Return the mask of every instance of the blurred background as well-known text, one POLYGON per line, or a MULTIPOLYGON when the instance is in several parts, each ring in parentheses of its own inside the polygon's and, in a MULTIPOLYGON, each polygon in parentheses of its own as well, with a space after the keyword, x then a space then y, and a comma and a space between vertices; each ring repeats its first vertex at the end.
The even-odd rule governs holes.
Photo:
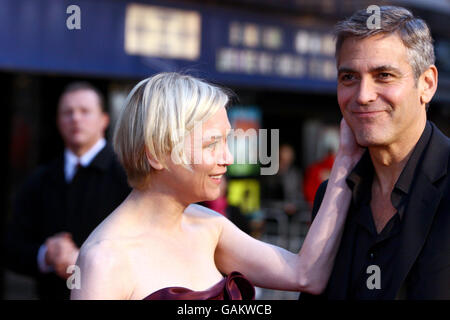
MULTIPOLYGON (((59 95, 68 83, 78 80, 88 80, 104 94, 112 122, 106 138, 110 139, 114 122, 130 89, 141 79, 163 71, 184 72, 230 88, 238 95, 240 101, 229 112, 233 128, 279 129, 280 171, 276 176, 260 176, 260 169, 268 164, 234 165, 230 168, 223 194, 229 207, 236 209, 223 212, 250 235, 295 251, 299 249, 310 224, 311 203, 318 184, 327 177, 338 142, 338 125, 341 117, 336 97, 334 41, 330 31, 336 22, 369 5, 400 5, 408 8, 427 22, 431 28, 435 42, 439 82, 437 94, 430 105, 429 118, 449 136, 450 131, 450 30, 447 25, 450 14, 450 0, 363 1, 341 0, 220 0, 215 1, 85 0, 0 0, 0 80, 1 132, 3 177, 0 182, 1 228, 3 232, 11 213, 12 200, 26 177, 40 165, 47 163, 62 151, 63 144, 56 127, 56 111, 59 95), (74 4, 78 9, 67 9, 74 4), (73 15, 79 9, 78 19, 73 15)), ((2 299, 36 299, 33 280, 0 267, 0 294, 2 299)), ((258 299, 296 299, 299 294, 270 290, 258 290, 258 299)), ((262 147, 256 141, 244 141, 233 146, 235 152, 250 155, 262 147)))

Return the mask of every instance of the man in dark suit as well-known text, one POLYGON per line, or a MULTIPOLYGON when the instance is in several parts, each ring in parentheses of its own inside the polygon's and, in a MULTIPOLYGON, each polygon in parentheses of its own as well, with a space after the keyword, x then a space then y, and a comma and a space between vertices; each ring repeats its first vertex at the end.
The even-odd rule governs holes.
POLYGON ((39 297, 43 299, 68 299, 70 294, 66 281, 73 271, 67 267, 75 264, 80 247, 96 226, 124 200, 131 190, 128 185, 125 173, 116 158, 112 149, 105 141, 104 134, 109 122, 109 118, 105 111, 102 96, 96 89, 87 83, 75 83, 68 86, 61 96, 58 107, 57 124, 65 145, 64 153, 47 166, 38 169, 26 182, 16 197, 13 215, 7 235, 6 248, 7 258, 6 265, 12 270, 36 277, 39 297))
MULTIPOLYGON (((338 73, 338 101, 342 114, 354 133, 358 144, 368 149, 346 180, 353 194, 340 246, 326 290, 319 297, 306 294, 299 295, 302 301, 316 298, 339 299, 450 299, 450 140, 433 124, 427 120, 427 107, 437 88, 437 70, 434 64, 434 52, 430 32, 425 22, 414 17, 408 10, 397 7, 380 7, 380 25, 370 29, 369 14, 363 9, 336 26, 336 53, 338 73)), ((317 190, 313 211, 313 217, 317 212, 327 187, 325 182, 317 190)))

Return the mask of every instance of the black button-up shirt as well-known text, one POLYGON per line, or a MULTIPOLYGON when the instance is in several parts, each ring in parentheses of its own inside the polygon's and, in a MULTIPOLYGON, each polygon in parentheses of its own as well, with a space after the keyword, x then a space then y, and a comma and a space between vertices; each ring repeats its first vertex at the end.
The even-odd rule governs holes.
POLYGON ((383 299, 384 294, 395 276, 393 266, 391 262, 397 253, 399 242, 399 236, 402 231, 402 219, 407 212, 406 204, 410 193, 410 188, 414 180, 417 166, 421 163, 423 154, 429 142, 432 130, 431 125, 427 122, 425 129, 415 147, 391 193, 391 202, 396 212, 380 233, 377 233, 370 205, 374 168, 369 153, 365 153, 360 161, 348 177, 347 182, 353 193, 352 199, 354 212, 349 212, 349 215, 355 215, 356 230, 351 267, 351 273, 348 296, 351 299, 383 299))

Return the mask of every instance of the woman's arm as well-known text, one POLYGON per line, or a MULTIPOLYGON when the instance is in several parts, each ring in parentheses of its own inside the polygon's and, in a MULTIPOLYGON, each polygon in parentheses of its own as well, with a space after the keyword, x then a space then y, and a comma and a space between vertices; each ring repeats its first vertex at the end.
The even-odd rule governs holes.
POLYGON ((321 293, 325 288, 329 278, 340 243, 344 225, 351 198, 351 193, 345 181, 347 176, 362 154, 363 149, 357 146, 350 128, 342 120, 341 129, 340 147, 330 175, 326 192, 317 216, 311 226, 300 251, 297 255, 278 247, 254 239, 242 232, 230 222, 221 218, 222 228, 215 255, 217 267, 223 272, 228 273, 234 270, 241 272, 257 286, 276 289, 303 291, 315 294, 321 293))

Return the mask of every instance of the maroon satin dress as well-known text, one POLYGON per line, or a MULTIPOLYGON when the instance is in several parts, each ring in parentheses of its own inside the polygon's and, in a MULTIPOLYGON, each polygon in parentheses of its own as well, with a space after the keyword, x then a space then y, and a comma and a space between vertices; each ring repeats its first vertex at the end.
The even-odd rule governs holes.
POLYGON ((243 275, 238 272, 234 271, 211 288, 203 291, 195 291, 182 287, 170 287, 159 289, 142 300, 254 300, 255 294, 254 286, 243 275))

